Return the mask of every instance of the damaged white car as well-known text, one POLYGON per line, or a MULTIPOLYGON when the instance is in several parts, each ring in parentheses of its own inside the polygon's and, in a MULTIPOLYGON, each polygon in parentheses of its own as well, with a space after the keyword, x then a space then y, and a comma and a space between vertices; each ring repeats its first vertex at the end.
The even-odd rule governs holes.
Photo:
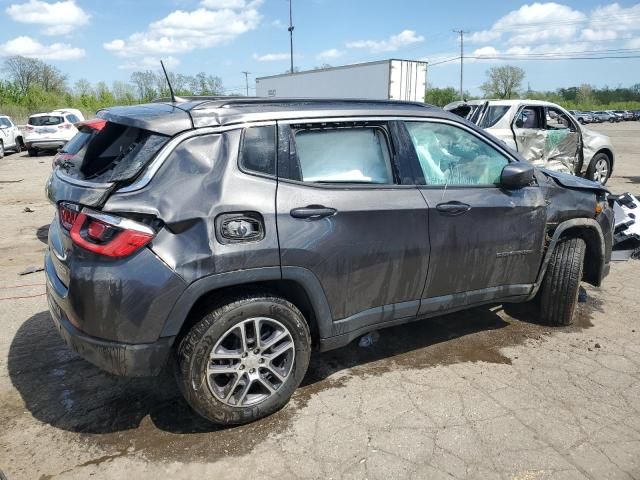
POLYGON ((483 128, 502 141, 535 165, 558 171, 572 173, 605 184, 613 171, 615 154, 609 137, 585 128, 567 111, 555 104, 549 102, 533 100, 475 100, 463 102, 453 102, 443 108, 461 116, 483 128))

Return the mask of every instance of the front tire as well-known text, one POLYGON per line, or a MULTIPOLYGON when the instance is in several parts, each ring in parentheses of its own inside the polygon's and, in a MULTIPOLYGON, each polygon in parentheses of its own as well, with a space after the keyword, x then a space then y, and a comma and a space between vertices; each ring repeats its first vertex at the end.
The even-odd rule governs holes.
POLYGON ((611 174, 611 162, 609 156, 605 153, 597 153, 592 159, 586 173, 586 178, 598 182, 603 185, 605 185, 611 174))
POLYGON ((31 157, 37 157, 38 153, 38 151, 36 149, 30 148, 28 150, 28 156, 31 157))
POLYGON ((540 317, 543 323, 558 326, 566 326, 572 323, 577 301, 580 283, 582 279, 583 267, 586 246, 584 240, 579 238, 565 238, 558 241, 553 253, 538 294, 540 309, 540 317))
POLYGON ((274 413, 286 404, 304 377, 309 363, 311 344, 309 328, 301 312, 291 303, 279 297, 264 293, 244 296, 212 308, 193 326, 180 342, 177 351, 177 380, 186 400, 196 412, 213 422, 225 425, 249 423, 274 413))
POLYGON ((0 141, 0 158, 3 158, 5 154, 4 146, 2 141, 0 141))

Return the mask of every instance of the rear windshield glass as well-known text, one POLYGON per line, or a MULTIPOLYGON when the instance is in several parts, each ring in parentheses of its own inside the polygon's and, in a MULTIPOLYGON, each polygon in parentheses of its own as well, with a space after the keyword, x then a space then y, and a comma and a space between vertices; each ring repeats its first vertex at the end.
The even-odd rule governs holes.
POLYGON ((141 170, 167 141, 169 137, 152 132, 111 122, 107 122, 101 130, 94 133, 87 133, 76 135, 63 149, 69 153, 73 153, 72 157, 59 166, 65 174, 83 180, 94 181, 98 183, 130 180, 136 176, 141 170))
POLYGON ((73 154, 77 154, 89 141, 95 131, 90 131, 86 132, 82 131, 78 133, 73 137, 65 144, 62 150, 65 153, 73 154))
POLYGON ((63 118, 59 116, 40 116, 36 117, 32 117, 28 119, 28 124, 34 126, 41 126, 58 125, 63 123, 63 118))

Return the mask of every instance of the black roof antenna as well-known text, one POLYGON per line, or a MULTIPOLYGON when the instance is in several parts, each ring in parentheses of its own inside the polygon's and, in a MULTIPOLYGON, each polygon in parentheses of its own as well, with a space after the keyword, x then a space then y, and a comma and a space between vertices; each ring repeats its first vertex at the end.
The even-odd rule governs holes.
POLYGON ((161 65, 168 85, 171 97, 172 103, 176 103, 179 101, 183 101, 185 100, 179 97, 176 97, 174 92, 168 75, 166 69, 162 60, 160 60, 161 65))

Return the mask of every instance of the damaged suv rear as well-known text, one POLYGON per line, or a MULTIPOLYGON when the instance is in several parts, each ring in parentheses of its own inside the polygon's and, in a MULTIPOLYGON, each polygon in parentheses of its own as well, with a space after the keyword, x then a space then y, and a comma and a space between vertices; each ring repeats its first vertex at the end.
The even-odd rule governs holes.
POLYGON ((68 345, 89 361, 116 375, 155 375, 172 364, 185 399, 204 417, 222 424, 246 423, 269 414, 284 406, 305 375, 312 348, 324 350, 340 347, 370 331, 484 304, 535 302, 542 322, 558 325, 571 323, 581 279, 598 286, 609 271, 613 217, 606 189, 597 183, 534 167, 476 126, 442 110, 418 104, 356 100, 314 100, 202 98, 104 110, 98 114, 105 123, 79 151, 64 158, 47 183, 47 196, 56 206, 45 258, 48 299, 53 320, 68 345))

